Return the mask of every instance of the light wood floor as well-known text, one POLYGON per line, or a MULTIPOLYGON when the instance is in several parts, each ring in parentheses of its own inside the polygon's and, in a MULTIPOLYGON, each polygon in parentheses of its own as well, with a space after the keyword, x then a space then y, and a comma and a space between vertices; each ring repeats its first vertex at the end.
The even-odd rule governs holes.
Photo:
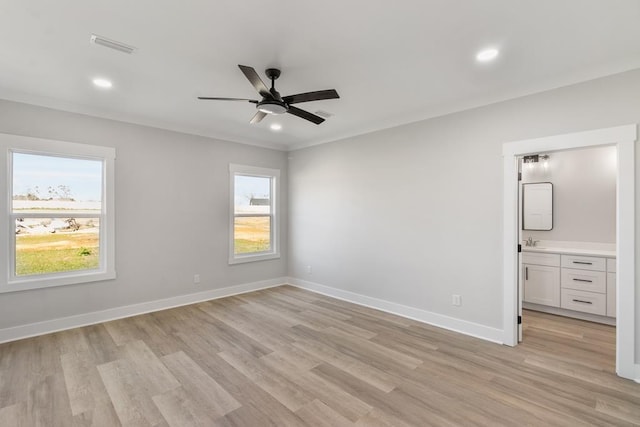
POLYGON ((281 287, 0 345, 0 425, 5 426, 270 426, 505 426, 639 425, 640 421, 640 385, 614 376, 615 328, 533 312, 525 312, 525 343, 512 349, 290 287, 281 287))

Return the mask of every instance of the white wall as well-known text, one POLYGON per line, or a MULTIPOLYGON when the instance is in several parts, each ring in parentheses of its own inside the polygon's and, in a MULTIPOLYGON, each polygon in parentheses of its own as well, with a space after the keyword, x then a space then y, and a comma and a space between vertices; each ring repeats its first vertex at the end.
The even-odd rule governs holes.
POLYGON ((585 242, 616 243, 616 147, 610 146, 565 151, 550 153, 547 168, 542 167, 542 163, 523 166, 522 183, 541 182, 551 182, 553 186, 553 229, 548 231, 540 231, 524 230, 522 234, 524 240, 530 236, 538 240, 572 241, 585 242))
POLYGON ((286 276, 287 270, 286 218, 287 198, 287 158, 284 152, 221 141, 5 101, 0 101, 0 132, 89 144, 116 147, 116 280, 4 294, 0 295, 0 329, 42 321, 230 286, 286 276), (282 259, 228 266, 228 244, 229 162, 281 169, 282 211, 282 259), (201 275, 201 285, 192 284, 195 272, 201 275))
POLYGON ((506 142, 640 122, 640 69, 617 75, 450 115, 297 151, 290 153, 290 275, 295 278, 400 304, 502 330, 502 144, 506 142), (462 307, 451 305, 451 294, 462 294, 462 307), (306 265, 312 265, 312 275, 306 272, 306 265))

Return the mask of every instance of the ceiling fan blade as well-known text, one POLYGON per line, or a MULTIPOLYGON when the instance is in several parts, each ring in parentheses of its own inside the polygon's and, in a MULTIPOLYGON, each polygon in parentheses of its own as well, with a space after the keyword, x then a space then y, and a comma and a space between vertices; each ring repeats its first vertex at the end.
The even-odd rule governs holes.
POLYGON ((330 90, 324 90, 298 94, 294 95, 286 96, 282 98, 285 103, 290 104, 313 101, 331 99, 335 99, 340 98, 335 88, 330 90))
POLYGON ((272 95, 267 86, 263 82, 257 73, 254 68, 247 66, 241 65, 237 65, 241 70, 245 76, 259 93, 261 96, 266 97, 270 99, 274 97, 272 95))
POLYGON ((250 121, 251 124, 255 124, 260 122, 261 120, 268 114, 261 111, 257 111, 256 113, 250 121))
POLYGON ((289 113, 298 117, 305 119, 314 123, 318 125, 325 121, 325 119, 316 115, 306 111, 293 106, 289 106, 287 113, 289 113))
POLYGON ((257 104, 258 102, 257 100, 234 98, 214 97, 198 97, 199 100, 212 100, 233 101, 243 101, 257 104))

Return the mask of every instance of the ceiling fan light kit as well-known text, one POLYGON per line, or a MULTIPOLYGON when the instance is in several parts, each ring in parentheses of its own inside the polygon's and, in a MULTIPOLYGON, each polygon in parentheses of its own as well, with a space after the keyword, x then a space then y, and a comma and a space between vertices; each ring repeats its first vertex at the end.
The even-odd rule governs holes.
POLYGON ((197 97, 201 100, 243 101, 255 104, 258 111, 250 121, 251 124, 259 123, 267 114, 276 115, 288 113, 309 121, 318 125, 325 121, 325 119, 317 115, 291 105, 297 103, 339 98, 338 92, 334 89, 303 93, 299 94, 282 97, 279 92, 275 89, 275 81, 281 75, 280 69, 270 68, 265 71, 266 76, 271 80, 271 88, 269 89, 260 78, 254 68, 242 65, 237 65, 245 76, 262 97, 260 101, 251 99, 231 98, 209 97, 197 97))
POLYGON ((283 114, 287 112, 287 108, 283 103, 272 100, 265 100, 257 104, 257 109, 262 112, 269 114, 280 115, 278 114, 283 114))

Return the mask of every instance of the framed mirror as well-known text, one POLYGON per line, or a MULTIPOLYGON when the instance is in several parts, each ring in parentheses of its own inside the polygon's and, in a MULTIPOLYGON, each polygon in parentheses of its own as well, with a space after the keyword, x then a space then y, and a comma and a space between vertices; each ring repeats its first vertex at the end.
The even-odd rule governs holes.
POLYGON ((522 195, 523 230, 552 230, 553 226, 553 184, 549 182, 541 182, 539 183, 533 183, 523 184, 522 195))

